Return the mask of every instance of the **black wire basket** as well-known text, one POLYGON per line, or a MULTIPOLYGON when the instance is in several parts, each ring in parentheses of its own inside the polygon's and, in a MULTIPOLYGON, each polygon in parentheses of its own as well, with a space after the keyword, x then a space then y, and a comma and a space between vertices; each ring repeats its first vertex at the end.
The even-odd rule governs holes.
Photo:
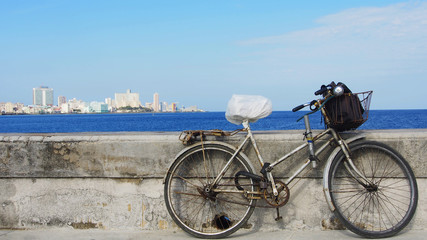
POLYGON ((325 119, 325 124, 331 128, 339 132, 357 129, 359 127, 368 120, 369 110, 370 104, 373 91, 365 91, 367 92, 353 93, 345 93, 339 97, 335 97, 326 102, 324 108, 323 115, 325 119))

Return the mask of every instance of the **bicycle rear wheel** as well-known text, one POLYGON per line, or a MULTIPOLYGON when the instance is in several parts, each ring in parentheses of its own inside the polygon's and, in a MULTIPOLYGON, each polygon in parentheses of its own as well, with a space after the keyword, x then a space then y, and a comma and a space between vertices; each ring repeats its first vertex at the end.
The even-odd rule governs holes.
MULTIPOLYGON (((222 179, 212 190, 211 184, 233 154, 233 150, 218 144, 206 144, 203 146, 198 146, 191 150, 185 152, 175 160, 166 176, 164 192, 165 200, 168 211, 177 225, 187 232, 197 237, 204 238, 222 238, 238 230, 249 218, 254 211, 255 200, 250 199, 237 189, 234 180, 235 174, 240 171, 246 171, 253 173, 251 166, 240 154, 234 158, 222 179)), ((239 185, 248 190, 254 190, 253 181, 247 178, 239 179, 239 185)))
POLYGON ((333 161, 330 170, 329 179, 330 193, 333 204, 336 207, 335 214, 348 229, 361 236, 372 238, 390 237, 396 234, 404 228, 411 220, 415 212, 417 206, 418 194, 417 184, 413 173, 409 165, 401 155, 385 144, 374 142, 363 141, 350 144, 351 158, 354 164, 359 171, 370 182, 367 182, 358 177, 347 163, 346 158, 342 152, 337 155, 333 161))

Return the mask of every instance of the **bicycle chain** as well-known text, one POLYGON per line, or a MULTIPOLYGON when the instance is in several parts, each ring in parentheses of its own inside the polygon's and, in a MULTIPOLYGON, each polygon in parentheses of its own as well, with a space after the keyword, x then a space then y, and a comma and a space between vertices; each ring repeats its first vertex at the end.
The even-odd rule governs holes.
MULTIPOLYGON (((266 199, 266 196, 269 195, 271 196, 272 192, 271 193, 267 191, 267 189, 266 188, 263 192, 259 192, 260 197, 261 196, 265 196, 262 199, 269 205, 258 205, 256 204, 254 205, 242 202, 234 201, 223 198, 216 196, 215 197, 216 200, 220 200, 221 201, 240 205, 252 207, 263 208, 278 208, 283 206, 288 202, 289 198, 289 189, 286 185, 286 184, 280 181, 276 180, 275 182, 283 188, 279 193, 279 195, 285 190, 286 194, 285 198, 280 201, 282 202, 274 202, 266 199)), ((241 186, 257 186, 255 185, 251 185, 248 184, 244 185, 241 186)), ((223 186, 235 186, 233 185, 220 185, 223 186)), ((246 198, 250 200, 247 196, 246 198)))

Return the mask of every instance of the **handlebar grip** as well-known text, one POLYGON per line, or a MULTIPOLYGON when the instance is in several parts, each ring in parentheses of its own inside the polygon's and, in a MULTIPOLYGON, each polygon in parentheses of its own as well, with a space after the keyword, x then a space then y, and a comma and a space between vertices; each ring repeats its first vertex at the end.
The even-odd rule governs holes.
POLYGON ((320 95, 327 91, 329 89, 324 85, 322 85, 320 89, 314 93, 316 95, 320 95))
POLYGON ((300 110, 306 106, 303 104, 300 105, 292 109, 293 112, 299 111, 300 110))

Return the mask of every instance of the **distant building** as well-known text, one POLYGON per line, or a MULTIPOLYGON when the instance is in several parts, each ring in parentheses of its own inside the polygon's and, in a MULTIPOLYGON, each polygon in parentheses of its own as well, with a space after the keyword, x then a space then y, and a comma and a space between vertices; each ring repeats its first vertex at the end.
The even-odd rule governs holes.
POLYGON ((28 106, 23 108, 23 113, 30 114, 37 114, 41 112, 42 112, 41 108, 40 106, 30 105, 28 106))
POLYGON ((96 102, 94 101, 89 104, 87 112, 103 113, 107 113, 108 111, 108 104, 101 102, 96 102))
POLYGON ((177 104, 176 103, 172 103, 171 106, 171 110, 172 112, 176 112, 177 110, 177 104))
POLYGON ((141 103, 139 99, 139 93, 131 93, 131 91, 129 88, 126 93, 115 93, 115 104, 116 108, 127 107, 127 106, 134 107, 140 107, 141 103))
POLYGON ((63 103, 64 105, 67 101, 66 102, 66 97, 64 96, 58 96, 58 106, 61 107, 63 103))
POLYGON ((72 111, 70 107, 70 104, 66 103, 64 103, 60 105, 61 109, 61 113, 71 113, 72 111))
POLYGON ((151 109, 153 109, 153 103, 149 102, 147 102, 146 104, 145 102, 145 107, 151 109))
POLYGON ((5 105, 5 112, 8 113, 13 113, 14 111, 14 107, 16 111, 16 108, 14 104, 10 102, 7 102, 5 105))
POLYGON ((24 104, 20 103, 5 102, 7 103, 2 102, 1 104, 0 102, 0 112, 3 113, 9 114, 14 113, 21 113, 23 112, 24 104))
POLYGON ((200 110, 196 107, 198 106, 189 106, 191 107, 183 108, 182 111, 185 112, 199 112, 203 110, 200 110))
POLYGON ((176 112, 177 108, 177 104, 175 103, 168 104, 167 102, 161 102, 160 107, 161 105, 160 112, 176 112))
POLYGON ((168 107, 168 103, 166 102, 161 102, 160 106, 160 110, 161 112, 165 112, 169 111, 168 107))
POLYGON ((112 112, 115 105, 115 101, 111 98, 105 98, 105 102, 108 106, 108 110, 112 112))
POLYGON ((87 105, 84 101, 80 100, 78 100, 75 98, 72 99, 68 101, 68 106, 69 112, 83 112, 87 105))
POLYGON ((154 92, 153 99, 153 105, 152 107, 155 112, 159 112, 160 110, 159 94, 156 92, 155 94, 154 92))
POLYGON ((105 98, 105 103, 110 106, 113 105, 113 102, 112 98, 105 98))
POLYGON ((41 86, 37 88, 33 88, 33 105, 42 106, 53 106, 54 102, 54 99, 53 90, 54 89, 43 86, 41 86))

